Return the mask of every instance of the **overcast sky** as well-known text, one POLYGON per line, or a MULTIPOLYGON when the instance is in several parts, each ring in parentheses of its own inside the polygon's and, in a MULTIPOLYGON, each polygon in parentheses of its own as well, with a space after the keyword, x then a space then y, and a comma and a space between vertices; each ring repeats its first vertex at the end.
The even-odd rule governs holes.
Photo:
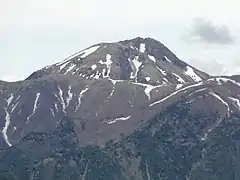
POLYGON ((234 0, 166 0, 149 0, 145 1, 139 0, 86 0, 86 1, 74 0, 0 0, 0 79, 12 81, 24 78, 34 71, 52 63, 58 62, 77 51, 99 42, 106 42, 117 41, 137 37, 150 37, 155 38, 163 43, 181 59, 200 69, 212 74, 240 74, 240 47, 239 43, 240 31, 240 22, 238 19, 240 16, 238 1, 234 0))

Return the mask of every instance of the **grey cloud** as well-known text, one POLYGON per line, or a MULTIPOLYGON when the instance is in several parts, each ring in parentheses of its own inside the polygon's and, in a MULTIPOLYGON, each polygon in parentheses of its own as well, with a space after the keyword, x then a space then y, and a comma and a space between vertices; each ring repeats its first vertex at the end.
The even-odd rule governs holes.
POLYGON ((220 26, 216 25, 212 22, 205 19, 199 18, 195 19, 194 18, 192 29, 190 33, 191 38, 198 38, 196 39, 206 43, 213 44, 234 44, 235 42, 235 38, 232 36, 231 35, 229 30, 227 26, 222 25, 220 26))

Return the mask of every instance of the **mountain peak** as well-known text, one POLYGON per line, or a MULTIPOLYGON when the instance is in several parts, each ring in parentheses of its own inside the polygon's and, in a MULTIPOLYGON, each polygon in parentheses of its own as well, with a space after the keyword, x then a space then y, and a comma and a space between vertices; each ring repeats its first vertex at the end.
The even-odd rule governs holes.
POLYGON ((58 74, 79 76, 85 79, 92 80, 106 78, 116 80, 124 80, 138 83, 142 83, 151 85, 180 84, 208 78, 208 75, 194 68, 182 61, 166 47, 160 42, 152 38, 145 38, 137 37, 133 39, 121 41, 113 43, 101 43, 97 44, 78 52, 67 58, 63 61, 44 68, 43 69, 33 73, 28 79, 32 79, 42 77, 46 75, 54 75, 58 74), (191 71, 191 76, 187 73, 191 71))

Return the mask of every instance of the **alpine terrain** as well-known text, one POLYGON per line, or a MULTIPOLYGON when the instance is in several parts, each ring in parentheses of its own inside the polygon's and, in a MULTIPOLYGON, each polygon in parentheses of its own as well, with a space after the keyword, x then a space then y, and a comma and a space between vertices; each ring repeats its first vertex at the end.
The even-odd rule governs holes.
POLYGON ((100 43, 82 50, 60 62, 43 68, 31 74, 26 80, 12 83, 0 81, 0 180, 6 180, 236 180, 240 179, 240 76, 224 76, 214 77, 201 71, 181 60, 160 42, 151 38, 138 38, 112 43, 100 43))

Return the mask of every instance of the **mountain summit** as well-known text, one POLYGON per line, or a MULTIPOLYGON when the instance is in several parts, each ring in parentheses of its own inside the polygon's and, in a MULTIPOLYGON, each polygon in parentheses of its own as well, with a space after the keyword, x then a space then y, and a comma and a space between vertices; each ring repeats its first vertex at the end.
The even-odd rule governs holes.
POLYGON ((63 61, 53 65, 45 67, 45 68, 32 74, 28 79, 37 78, 46 75, 60 74, 81 76, 86 79, 110 78, 116 80, 128 80, 133 82, 144 83, 153 85, 172 84, 192 82, 200 81, 207 78, 208 75, 192 67, 186 63, 180 60, 166 47, 162 43, 150 38, 142 39, 144 38, 137 38, 130 40, 122 41, 115 43, 102 43, 89 47, 67 58, 63 61))
POLYGON ((30 132, 48 131, 54 129, 61 118, 65 116, 73 116, 80 117, 84 123, 88 122, 91 133, 86 133, 86 140, 81 143, 89 143, 93 140, 99 144, 103 143, 110 138, 117 138, 122 133, 131 133, 141 124, 139 117, 146 117, 147 120, 152 114, 149 104, 165 96, 186 84, 195 83, 206 79, 210 76, 200 71, 180 60, 166 47, 160 42, 150 38, 136 38, 131 40, 122 41, 115 43, 101 43, 82 50, 60 62, 46 67, 30 75, 25 81, 21 82, 8 84, 4 83, 0 96, 2 99, 0 106, 0 114, 5 121, 2 121, 3 137, 2 145, 6 143, 9 145, 19 141, 23 137, 30 132), (126 126, 126 122, 130 123, 129 128, 118 127, 120 126, 126 126), (124 123, 113 125, 118 121, 126 121, 124 123), (109 135, 108 131, 114 131, 115 134, 109 135))
POLYGON ((111 43, 100 43, 87 48, 73 55, 58 63, 51 65, 32 73, 25 81, 13 83, 0 82, 0 127, 2 134, 0 138, 0 179, 39 180, 63 180, 70 179, 77 180, 81 179, 98 180, 148 180, 152 179, 157 180, 167 179, 172 180, 210 180, 240 179, 239 161, 240 89, 240 76, 222 77, 213 77, 195 68, 181 60, 160 42, 150 38, 136 38, 134 39, 111 43))

